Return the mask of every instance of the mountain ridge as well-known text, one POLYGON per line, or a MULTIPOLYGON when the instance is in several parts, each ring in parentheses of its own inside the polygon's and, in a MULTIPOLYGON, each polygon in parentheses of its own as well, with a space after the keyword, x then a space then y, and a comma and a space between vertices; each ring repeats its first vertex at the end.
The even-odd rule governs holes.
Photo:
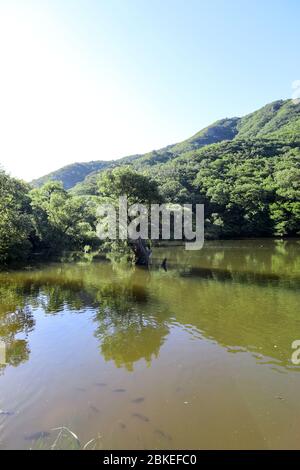
POLYGON ((295 103, 291 100, 278 100, 267 104, 258 110, 241 117, 224 118, 216 121, 185 140, 144 154, 136 154, 109 161, 102 160, 70 164, 31 182, 33 186, 38 187, 50 180, 62 181, 65 189, 73 189, 77 188, 80 194, 82 184, 86 183, 87 187, 100 171, 117 166, 127 164, 132 164, 139 169, 167 162, 189 152, 194 152, 212 144, 217 144, 225 141, 263 139, 300 140, 300 105, 295 103))

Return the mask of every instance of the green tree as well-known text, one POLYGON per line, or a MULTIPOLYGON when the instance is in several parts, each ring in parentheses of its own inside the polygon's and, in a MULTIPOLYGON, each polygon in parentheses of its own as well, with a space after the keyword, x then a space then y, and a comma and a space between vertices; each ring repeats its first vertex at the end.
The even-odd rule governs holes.
MULTIPOLYGON (((99 202, 103 202, 113 204, 117 210, 119 202, 120 196, 127 196, 128 205, 137 204, 145 204, 148 208, 151 203, 159 202, 160 198, 157 183, 152 180, 148 177, 126 166, 104 172, 99 178, 98 183, 99 202)), ((103 246, 109 250, 111 259, 116 260, 125 260, 139 264, 148 264, 149 258, 149 250, 144 240, 132 241, 134 240, 108 240, 103 246)), ((131 220, 128 215, 127 224, 131 220)))
POLYGON ((30 192, 31 202, 34 216, 35 236, 34 240, 36 249, 40 249, 49 255, 58 254, 66 250, 70 250, 83 249, 85 245, 95 239, 95 227, 92 226, 91 220, 91 216, 87 199, 81 197, 73 196, 65 190, 60 182, 48 182, 39 189, 35 189, 30 192))
POLYGON ((126 196, 129 204, 139 203, 144 204, 149 204, 153 202, 157 202, 159 199, 159 195, 157 183, 147 176, 139 173, 127 166, 105 171, 101 174, 98 181, 98 194, 103 198, 113 203, 117 203, 120 196, 126 196))
POLYGON ((32 220, 30 203, 28 195, 29 186, 22 182, 10 177, 2 171, 0 171, 0 264, 26 259, 31 249, 30 236, 32 229, 32 220))

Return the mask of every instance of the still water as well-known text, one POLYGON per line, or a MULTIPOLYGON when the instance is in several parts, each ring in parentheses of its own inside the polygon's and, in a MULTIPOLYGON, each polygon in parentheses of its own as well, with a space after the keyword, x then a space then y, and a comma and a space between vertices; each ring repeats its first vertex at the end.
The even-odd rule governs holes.
POLYGON ((90 441, 86 448, 123 449, 300 448, 300 367, 292 363, 292 342, 300 338, 300 241, 245 240, 241 241, 208 242, 200 252, 187 252, 181 247, 155 250, 153 266, 150 271, 117 267, 105 262, 89 264, 51 264, 24 270, 0 274, 0 339, 6 348, 5 363, 0 364, 0 448, 82 448, 90 441), (158 269, 159 264, 166 255, 168 259, 168 270, 158 269), (78 441, 66 430, 53 430, 64 426, 77 435, 78 441))

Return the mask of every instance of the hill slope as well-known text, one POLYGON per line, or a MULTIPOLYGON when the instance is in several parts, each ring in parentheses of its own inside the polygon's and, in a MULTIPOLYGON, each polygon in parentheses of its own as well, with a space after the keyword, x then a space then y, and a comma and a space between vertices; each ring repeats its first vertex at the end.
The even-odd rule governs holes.
POLYGON ((96 176, 98 172, 108 168, 131 163, 137 170, 144 170, 152 166, 164 164, 190 152, 195 152, 212 144, 216 144, 226 141, 261 139, 281 140, 289 143, 300 140, 300 104, 296 104, 291 100, 280 100, 269 104, 258 110, 241 118, 235 117, 220 120, 207 127, 185 141, 142 155, 135 155, 112 161, 97 161, 85 163, 76 163, 63 168, 32 182, 33 186, 40 186, 46 181, 55 179, 62 181, 66 189, 74 188, 75 193, 93 193, 95 185, 96 176))
POLYGON ((68 165, 64 167, 49 174, 34 180, 30 183, 35 187, 40 187, 46 182, 50 180, 58 181, 62 181, 65 189, 69 189, 75 186, 79 182, 83 181, 85 177, 93 172, 101 170, 106 168, 111 162, 99 161, 92 161, 90 162, 76 163, 68 165))
POLYGON ((232 139, 237 133, 236 128, 239 118, 223 119, 202 130, 190 138, 180 143, 147 153, 143 155, 138 154, 125 157, 111 161, 94 161, 83 163, 76 163, 66 166, 40 178, 34 180, 30 183, 36 187, 42 186, 46 181, 53 180, 62 181, 65 189, 69 189, 73 187, 78 183, 82 182, 87 176, 91 176, 97 172, 107 168, 122 164, 126 164, 134 162, 138 160, 147 162, 151 160, 152 163, 160 163, 167 160, 188 150, 197 149, 209 144, 232 139))

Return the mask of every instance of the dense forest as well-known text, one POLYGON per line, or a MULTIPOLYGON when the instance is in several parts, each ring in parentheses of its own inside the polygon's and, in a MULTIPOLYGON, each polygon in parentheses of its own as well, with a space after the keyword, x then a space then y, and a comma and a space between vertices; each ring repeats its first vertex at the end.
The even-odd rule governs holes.
POLYGON ((188 140, 145 155, 135 155, 111 162, 94 162, 70 165, 29 184, 17 180, 0 171, 0 264, 5 264, 26 259, 38 254, 48 257, 60 256, 67 252, 78 251, 87 257, 102 246, 96 235, 96 207, 100 202, 107 201, 115 202, 119 194, 126 194, 131 201, 194 203, 203 203, 205 207, 205 233, 207 238, 251 237, 264 236, 296 236, 300 234, 300 104, 288 100, 274 102, 243 118, 224 119, 201 131, 188 140))

